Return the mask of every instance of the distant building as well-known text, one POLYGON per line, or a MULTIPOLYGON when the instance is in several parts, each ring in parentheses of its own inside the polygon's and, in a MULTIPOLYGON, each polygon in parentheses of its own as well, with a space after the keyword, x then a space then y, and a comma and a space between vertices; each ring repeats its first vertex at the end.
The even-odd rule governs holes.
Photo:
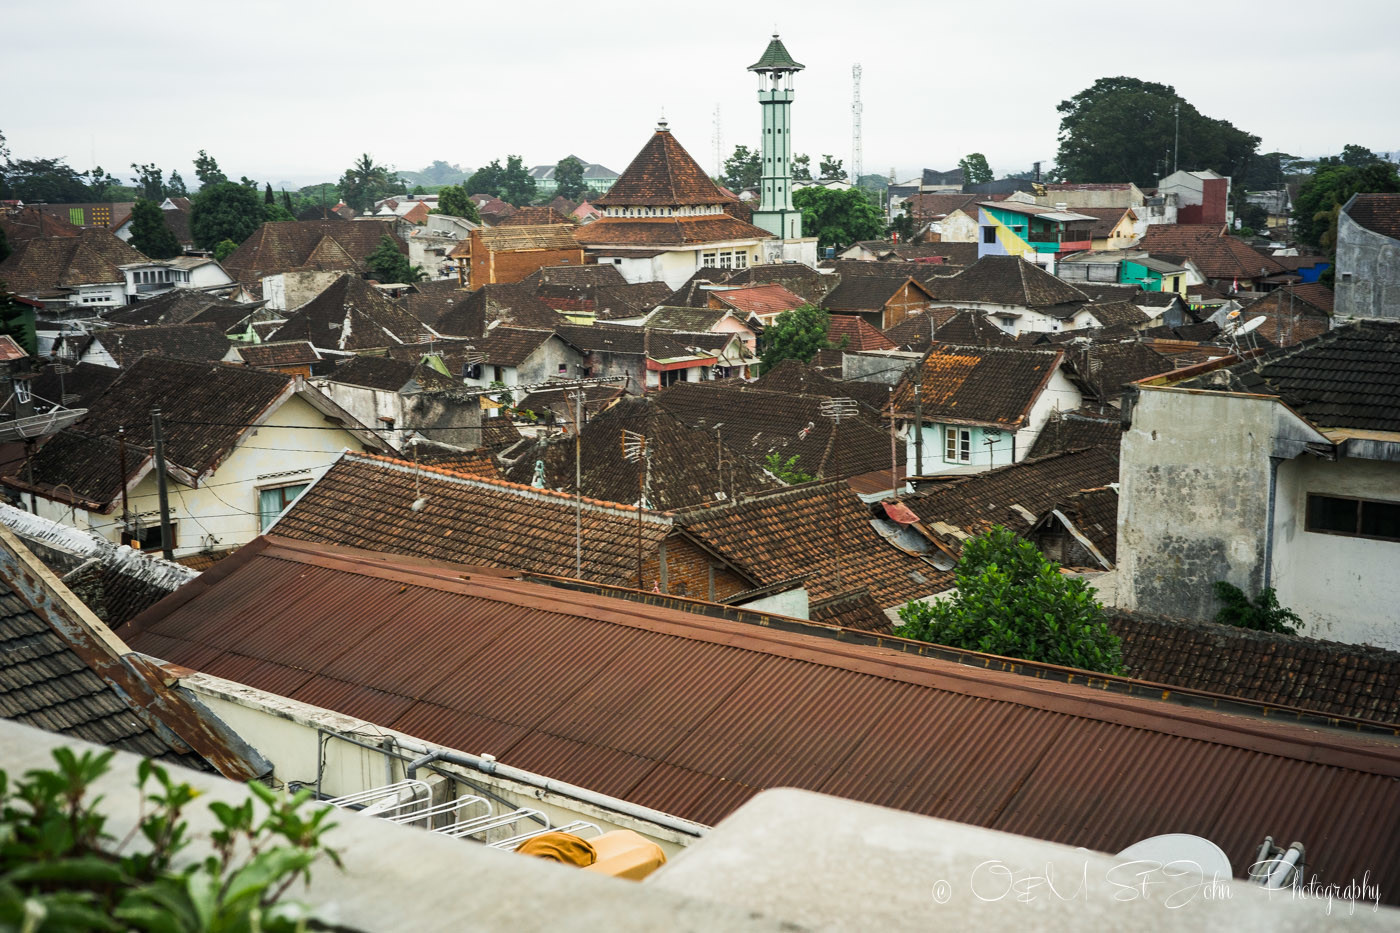
MULTIPOLYGON (((565 158, 574 158, 583 163, 583 182, 589 192, 596 194, 605 194, 620 175, 600 163, 590 163, 571 155, 565 158)), ((548 194, 557 190, 558 182, 555 176, 557 164, 533 166, 529 171, 529 175, 535 182, 537 194, 548 194)))
POLYGON ((1233 212, 1230 207, 1231 179, 1210 170, 1198 171, 1178 170, 1158 181, 1158 195, 1176 195, 1178 200, 1178 224, 1226 224, 1233 221, 1233 212))
POLYGON ((1335 313, 1340 317, 1400 319, 1400 194, 1357 194, 1350 199, 1340 212, 1337 229, 1335 313))

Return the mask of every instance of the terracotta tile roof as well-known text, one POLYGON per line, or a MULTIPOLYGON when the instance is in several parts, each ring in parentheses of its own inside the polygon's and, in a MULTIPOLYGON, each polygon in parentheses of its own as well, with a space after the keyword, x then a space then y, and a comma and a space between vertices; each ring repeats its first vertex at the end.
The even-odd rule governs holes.
POLYGON ((13 251, 0 265, 0 280, 4 280, 11 291, 24 295, 51 295, 85 285, 125 282, 125 275, 119 267, 124 264, 148 261, 146 257, 105 229, 91 228, 82 230, 79 236, 43 236, 21 241, 12 246, 13 251))
POLYGON ((12 250, 21 241, 39 237, 61 236, 76 237, 81 235, 82 228, 31 205, 16 211, 0 211, 0 228, 12 250))
POLYGON ((188 323, 142 327, 122 327, 105 330, 95 335, 97 343, 111 355, 121 369, 128 369, 138 360, 147 355, 159 355, 182 360, 216 362, 225 358, 235 348, 220 327, 211 323, 188 323))
POLYGON ((522 440, 522 436, 515 424, 507 417, 495 417, 493 418, 484 418, 482 424, 482 446, 490 451, 501 452, 514 446, 522 440))
POLYGON ((709 294, 715 299, 744 314, 771 315, 805 306, 807 302, 801 297, 779 284, 768 284, 713 290, 709 294))
POLYGON ((1322 428, 1348 428, 1383 431, 1400 431, 1400 322, 1370 320, 1344 325, 1322 336, 1295 346, 1273 350, 1246 362, 1181 383, 1188 387, 1277 395, 1312 424, 1322 428))
MULTIPOLYGON (((1031 407, 1063 360, 1063 351, 958 346, 939 343, 932 347, 919 366, 917 378, 921 379, 922 410, 925 423, 977 424, 1017 430, 1027 425, 1031 407)), ((893 404, 900 418, 912 419, 914 408, 913 381, 906 375, 896 390, 893 404)))
POLYGON ((494 480, 503 478, 490 449, 485 447, 474 450, 461 449, 427 440, 419 439, 415 445, 415 455, 418 463, 470 477, 494 480))
POLYGON ((1400 194, 1365 193, 1356 195, 1347 208, 1345 213, 1354 221, 1366 229, 1394 239, 1400 239, 1400 194))
POLYGON ((770 581, 804 577, 811 598, 819 600, 843 594, 856 587, 865 587, 880 607, 889 607, 947 589, 953 576, 889 544, 870 524, 870 511, 845 483, 811 483, 681 513, 676 518, 688 532, 759 580, 770 581))
MULTIPOLYGON (((507 481, 483 479, 408 461, 346 453, 279 518, 274 534, 313 543, 370 548, 384 553, 573 576, 575 563, 574 497, 507 481), (410 506, 420 496, 428 501, 418 512, 410 506)), ((636 586, 639 534, 644 548, 652 551, 671 530, 670 519, 649 515, 639 522, 635 507, 585 498, 582 513, 582 579, 624 586, 636 586)))
POLYGON ((575 226, 575 221, 566 214, 570 212, 561 212, 551 205, 544 206, 527 206, 519 208, 508 217, 502 220, 497 227, 507 227, 521 225, 562 225, 575 226))
POLYGON ((906 643, 811 637, 817 626, 768 627, 494 576, 264 538, 212 569, 184 603, 166 602, 137 620, 129 637, 139 651, 337 709, 435 744, 490 752, 505 763, 711 825, 765 787, 798 787, 1109 853, 1154 834, 1189 830, 1218 842, 1234 865, 1248 865, 1264 834, 1304 840, 1321 884, 1345 886, 1365 873, 1389 903, 1400 889, 1400 867, 1391 856, 1400 824, 1399 754, 1393 739, 1185 706, 1051 679, 1020 676, 982 657, 987 669, 918 654, 906 643), (1274 776, 1291 788, 1284 796, 1241 792, 1261 775, 1274 776))
POLYGON ((894 627, 867 587, 859 587, 848 592, 809 604, 809 618, 813 621, 860 631, 887 633, 894 627))
MULTIPOLYGON (((624 458, 620 438, 623 430, 645 435, 651 453, 649 507, 668 510, 717 502, 719 493, 730 499, 778 487, 782 484, 745 456, 717 444, 713 432, 688 427, 650 399, 624 397, 586 422, 580 438, 583 492, 592 497, 612 501, 636 503, 640 495, 639 465, 624 458), (720 468, 715 461, 722 451, 725 462, 720 468)), ((544 460, 546 486, 571 494, 575 492, 574 437, 570 434, 526 452, 507 473, 508 479, 529 484, 536 460, 544 460)))
POLYGON ((1162 253, 1190 258, 1209 279, 1251 279, 1288 271, 1271 257, 1259 252, 1239 238, 1229 235, 1222 226, 1208 224, 1186 225, 1171 225, 1153 224, 1139 242, 1139 247, 1152 253, 1162 253))
POLYGON ((244 363, 249 366, 267 368, 308 364, 317 362, 321 359, 320 355, 308 341, 289 341, 280 343, 265 343, 238 347, 237 352, 244 363))
POLYGON ((285 322, 268 339, 277 341, 306 340, 321 350, 359 351, 417 342, 436 332, 409 313, 399 304, 357 276, 347 273, 340 276, 312 300, 287 313, 285 322))
POLYGON ((841 283, 824 297, 821 308, 831 312, 871 312, 881 310, 908 284, 927 301, 931 303, 933 299, 928 288, 904 270, 899 270, 906 274, 893 276, 881 275, 851 275, 842 273, 841 283))
MULTIPOLYGON (((655 131, 638 154, 612 185, 607 194, 592 201, 598 207, 623 206, 672 206, 721 204, 734 200, 719 189, 705 172, 667 129, 655 131)), ((592 226, 614 219, 605 217, 592 226)))
POLYGON ((773 237, 770 232, 725 214, 692 216, 647 218, 606 216, 578 229, 575 234, 577 242, 585 247, 684 246, 716 242, 765 240, 773 237))
POLYGON ((828 341, 839 348, 852 351, 882 350, 895 349, 897 345, 883 333, 858 316, 833 314, 829 318, 828 341))
POLYGON ((1375 647, 1255 631, 1213 623, 1177 620, 1117 611, 1110 617, 1109 626, 1122 640, 1123 660, 1131 675, 1142 680, 1318 711, 1324 714, 1400 725, 1400 654, 1375 647))
POLYGON ((799 395, 725 383, 677 383, 656 396, 659 404, 687 425, 712 433, 718 430, 724 443, 753 461, 763 462, 768 455, 777 454, 784 462, 796 456, 795 470, 814 476, 830 478, 842 477, 890 467, 889 434, 874 423, 873 413, 841 421, 839 427, 820 413, 823 396, 799 395))
POLYGON ((1087 298, 1082 291, 1050 274, 1037 265, 1016 256, 984 256, 962 273, 937 281, 934 291, 940 301, 988 303, 1029 308, 1040 308, 1084 302, 1087 298))
POLYGON ((1053 412, 1044 425, 1027 455, 1028 458, 1038 458, 1061 452, 1092 447, 1103 449, 1116 459, 1119 455, 1123 427, 1119 410, 1111 407, 1101 409, 1089 408, 1053 412))
POLYGON ((325 221, 290 221, 265 223, 224 260, 222 266, 235 281, 252 282, 269 275, 299 270, 364 272, 364 262, 379 246, 383 236, 388 235, 406 256, 407 248, 396 232, 396 220, 366 220, 349 223, 339 220, 325 221))
POLYGON ((918 517, 923 531, 955 557, 961 554, 962 542, 1000 525, 1020 534, 1028 533, 1038 518, 1057 505, 1065 497, 1082 490, 1102 487, 1118 481, 1118 458, 1098 447, 1023 460, 1014 464, 950 480, 929 491, 901 497, 900 501, 918 517))

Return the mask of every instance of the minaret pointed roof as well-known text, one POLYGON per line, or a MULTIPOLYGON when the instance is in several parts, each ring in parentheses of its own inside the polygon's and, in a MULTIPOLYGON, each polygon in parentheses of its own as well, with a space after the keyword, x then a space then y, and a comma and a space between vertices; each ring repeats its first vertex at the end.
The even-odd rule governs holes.
POLYGON ((663 121, 646 144, 604 196, 591 202, 596 206, 664 206, 720 204, 735 200, 720 190, 701 167, 676 140, 663 121))
POLYGON ((771 40, 763 54, 757 62, 749 66, 747 70, 758 72, 781 71, 796 71, 805 69, 805 65, 794 61, 775 32, 771 40))

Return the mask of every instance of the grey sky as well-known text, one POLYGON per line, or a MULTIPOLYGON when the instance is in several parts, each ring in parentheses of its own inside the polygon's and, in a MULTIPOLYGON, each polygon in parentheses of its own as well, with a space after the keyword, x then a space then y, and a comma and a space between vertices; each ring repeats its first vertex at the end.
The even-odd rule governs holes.
POLYGON ((1165 5, 1065 5, 957 0, 786 3, 776 24, 753 3, 579 2, 394 4, 379 2, 186 3, 1 0, 6 28, 6 98, 0 122, 15 158, 64 156, 80 171, 96 162, 126 180, 128 163, 153 161, 193 182, 192 157, 204 147, 229 175, 303 183, 336 177, 362 150, 401 169, 419 169, 435 158, 472 167, 514 151, 529 164, 552 163, 570 152, 620 171, 645 141, 663 108, 675 135, 708 170, 714 168, 713 115, 721 108, 723 149, 758 141, 759 111, 747 65, 759 57, 775 25, 793 56, 808 66, 798 77, 794 117, 795 151, 851 159, 851 64, 863 64, 864 171, 907 175, 922 166, 949 168, 966 152, 982 151, 998 174, 1054 159, 1059 103, 1103 76, 1123 74, 1174 85, 1197 109, 1261 136, 1261 148, 1314 156, 1354 142, 1379 150, 1400 149, 1400 6, 1393 0, 1175 2, 1165 5))

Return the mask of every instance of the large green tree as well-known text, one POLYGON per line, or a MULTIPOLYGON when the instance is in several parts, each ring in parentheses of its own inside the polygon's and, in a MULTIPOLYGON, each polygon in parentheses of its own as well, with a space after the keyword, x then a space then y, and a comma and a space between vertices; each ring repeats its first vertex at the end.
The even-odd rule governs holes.
POLYGON ((139 190, 141 198, 158 202, 163 199, 165 194, 164 175, 163 170, 153 163, 141 164, 132 163, 130 167, 138 174, 131 179, 139 190))
POLYGON ((181 255, 182 249, 178 239, 165 220, 164 212, 156 201, 143 198, 136 201, 132 210, 131 245, 152 259, 169 259, 181 255))
POLYGON ((570 155, 559 161, 555 168, 554 177, 557 184, 556 194, 572 201, 580 201, 586 197, 588 190, 584 180, 585 165, 576 157, 570 155))
POLYGON ((227 176, 221 171, 217 162, 213 157, 208 155, 202 148, 194 162, 195 172, 202 188, 227 181, 227 176))
POLYGON ((396 193, 405 187, 397 175, 384 166, 376 163, 368 153, 363 153, 344 174, 340 181, 340 191, 346 204, 360 212, 366 211, 377 201, 396 193))
POLYGON ((188 195, 187 187, 182 177, 178 171, 172 171, 166 185, 166 192, 169 197, 184 197, 188 195))
POLYGON ((732 154, 724 163, 723 184, 736 193, 748 188, 757 188, 761 179, 761 155, 759 151, 750 149, 745 145, 737 145, 732 154))
POLYGON ((833 154, 823 154, 819 164, 819 177, 824 180, 831 179, 839 179, 844 177, 843 160, 835 158, 833 154))
POLYGON ((190 229, 196 245, 202 249, 212 249, 221 241, 226 239, 240 244, 265 221, 264 205, 256 189, 235 182, 223 181, 202 188, 193 200, 190 218, 190 229))
POLYGON ((1123 76, 1097 79, 1094 85, 1058 105, 1061 116, 1056 173, 1067 182, 1090 183, 1132 181, 1140 186, 1151 185, 1174 166, 1192 170, 1210 169, 1228 177, 1244 176, 1260 139, 1223 120, 1206 117, 1179 96, 1173 87, 1123 76), (1179 151, 1172 153, 1176 138, 1179 106, 1179 151))
POLYGON ((987 161, 985 155, 979 152, 974 152, 960 159, 958 164, 963 173, 965 184, 983 184, 995 180, 994 174, 987 161))
POLYGON ((965 541, 955 573, 957 591, 951 599, 931 602, 914 601, 898 611, 903 624, 895 628, 895 635, 957 648, 1111 674, 1122 674, 1121 641, 1111 632, 1092 588, 1082 579, 1061 575, 1058 565, 1044 558, 1034 545, 998 525, 985 534, 965 541))
POLYGON ((86 178, 89 191, 89 198, 95 202, 106 202, 121 186, 119 181, 99 165, 88 172, 84 174, 86 178))
POLYGON ((796 190, 793 195, 794 206, 802 212, 804 233, 809 236, 816 236, 821 247, 833 246, 843 247, 857 241, 878 239, 884 234, 885 224, 880 210, 867 195, 867 191, 859 188, 839 190, 814 186, 796 190))
POLYGON ((768 372, 784 360, 794 359, 804 363, 809 362, 819 350, 832 348, 828 338, 829 315, 820 308, 809 304, 780 314, 765 330, 762 337, 760 359, 762 372, 768 372))
POLYGON ((90 190, 82 175, 76 171, 61 158, 18 160, 8 162, 5 170, 6 196, 31 203, 80 203, 89 200, 90 190))
POLYGON ((37 344, 36 309, 31 305, 21 301, 7 289, 4 282, 0 280, 0 335, 11 336, 31 357, 37 353, 37 344))
POLYGON ((485 194, 500 198, 516 206, 528 205, 535 199, 535 182, 523 164, 522 156, 508 154, 505 167, 497 159, 477 170, 464 184, 470 194, 485 194))
POLYGON ((812 176, 810 162, 810 156, 806 154, 794 156, 791 167, 792 177, 793 181, 813 181, 812 176))
POLYGON ((1337 161, 1320 165, 1314 174, 1302 185, 1294 202, 1293 218, 1295 235, 1301 242, 1331 252, 1335 250, 1336 225, 1340 209, 1356 193, 1400 193, 1400 177, 1394 164, 1376 161, 1357 168, 1337 161))
POLYGON ((503 170, 499 159, 495 159, 475 171, 464 184, 470 194, 483 194, 495 197, 500 197, 503 170))
POLYGON ((439 191, 437 207, 432 212, 466 219, 477 224, 481 223, 480 215, 468 192, 461 185, 447 185, 439 191))
POLYGON ((373 253, 368 256, 364 263, 381 283, 407 283, 416 281, 422 278, 422 271, 418 267, 412 266, 393 238, 386 234, 382 236, 379 244, 373 253))

